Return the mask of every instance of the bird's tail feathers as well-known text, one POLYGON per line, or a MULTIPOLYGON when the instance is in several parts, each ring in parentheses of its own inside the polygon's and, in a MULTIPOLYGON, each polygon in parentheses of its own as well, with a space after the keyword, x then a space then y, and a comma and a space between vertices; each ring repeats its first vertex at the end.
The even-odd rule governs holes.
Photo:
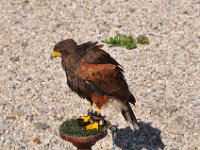
POLYGON ((134 96, 133 96, 131 92, 128 99, 128 102, 134 105, 135 107, 136 100, 134 96))
POLYGON ((122 108, 121 112, 126 121, 132 125, 135 130, 139 130, 139 126, 136 118, 134 112, 133 112, 131 107, 129 103, 128 102, 124 108, 122 108))

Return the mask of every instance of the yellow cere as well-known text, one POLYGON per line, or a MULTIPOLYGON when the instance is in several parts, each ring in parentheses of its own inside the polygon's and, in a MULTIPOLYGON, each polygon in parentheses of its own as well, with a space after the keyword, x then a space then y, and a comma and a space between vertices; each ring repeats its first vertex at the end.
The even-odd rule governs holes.
POLYGON ((53 57, 61 57, 61 53, 56 51, 52 51, 51 54, 53 57))

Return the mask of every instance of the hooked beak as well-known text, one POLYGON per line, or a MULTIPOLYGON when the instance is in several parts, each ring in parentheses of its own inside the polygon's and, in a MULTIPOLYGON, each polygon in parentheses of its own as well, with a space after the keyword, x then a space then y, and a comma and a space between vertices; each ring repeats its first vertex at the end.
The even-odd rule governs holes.
POLYGON ((61 57, 61 52, 56 51, 52 51, 50 57, 52 59, 56 57, 61 57))

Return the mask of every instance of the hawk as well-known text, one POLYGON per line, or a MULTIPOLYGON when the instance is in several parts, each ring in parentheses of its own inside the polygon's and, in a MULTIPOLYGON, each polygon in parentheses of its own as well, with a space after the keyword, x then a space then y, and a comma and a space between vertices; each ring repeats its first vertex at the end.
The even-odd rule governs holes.
POLYGON ((67 79, 67 83, 70 89, 76 93, 82 98, 86 99, 90 102, 90 106, 88 111, 93 111, 93 104, 96 104, 97 108, 97 114, 100 115, 100 111, 103 106, 110 102, 112 102, 119 109, 126 121, 130 122, 136 131, 139 129, 139 126, 136 118, 131 108, 130 104, 135 105, 136 100, 132 93, 130 92, 126 81, 123 74, 123 69, 121 65, 106 52, 102 49, 103 45, 99 45, 98 42, 87 42, 79 45, 72 39, 68 39, 62 41, 55 45, 50 57, 61 57, 62 66, 66 74, 67 79))

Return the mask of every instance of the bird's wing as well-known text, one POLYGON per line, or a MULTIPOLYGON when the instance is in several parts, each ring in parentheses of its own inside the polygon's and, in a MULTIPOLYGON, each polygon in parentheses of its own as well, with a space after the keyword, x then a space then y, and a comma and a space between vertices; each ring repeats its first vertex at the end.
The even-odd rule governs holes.
POLYGON ((106 64, 108 63, 113 64, 119 67, 122 72, 123 72, 123 68, 116 60, 111 57, 108 53, 101 49, 104 46, 102 45, 98 45, 98 42, 88 42, 84 43, 80 45, 78 45, 77 50, 79 50, 80 53, 83 53, 84 56, 82 60, 83 60, 89 63, 94 64, 106 64))
POLYGON ((81 78, 86 81, 93 85, 99 90, 104 92, 105 93, 110 94, 117 91, 125 85, 127 85, 122 72, 123 72, 122 68, 120 66, 109 54, 104 51, 100 49, 96 49, 98 50, 93 50, 87 51, 87 53, 81 60, 78 69, 78 73, 81 78))
POLYGON ((121 87, 120 83, 123 78, 123 77, 120 72, 117 68, 119 68, 115 65, 111 64, 92 64, 85 62, 81 62, 79 66, 78 74, 83 80, 87 81, 91 84, 95 85, 98 89, 108 94, 110 94, 114 92, 119 90, 121 87))

